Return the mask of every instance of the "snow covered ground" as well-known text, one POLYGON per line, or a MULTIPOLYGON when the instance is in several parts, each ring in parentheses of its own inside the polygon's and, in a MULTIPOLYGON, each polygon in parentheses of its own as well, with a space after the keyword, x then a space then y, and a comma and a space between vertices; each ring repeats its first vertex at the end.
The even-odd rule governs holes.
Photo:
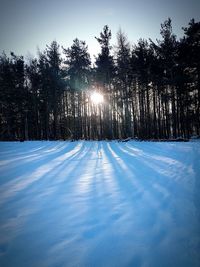
POLYGON ((40 142, 10 142, 0 143, 0 267, 8 267, 65 267, 75 266, 86 267, 119 267, 127 266, 136 267, 200 267, 200 142, 179 143, 139 142, 132 141, 127 143, 86 141, 72 142, 40 142))

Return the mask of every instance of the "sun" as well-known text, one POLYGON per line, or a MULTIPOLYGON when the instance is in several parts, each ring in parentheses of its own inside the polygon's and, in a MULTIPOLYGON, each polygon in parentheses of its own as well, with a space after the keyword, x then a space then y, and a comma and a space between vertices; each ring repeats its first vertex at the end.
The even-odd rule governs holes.
POLYGON ((102 94, 97 92, 93 92, 90 97, 92 102, 95 104, 99 104, 105 101, 104 100, 104 99, 102 94))

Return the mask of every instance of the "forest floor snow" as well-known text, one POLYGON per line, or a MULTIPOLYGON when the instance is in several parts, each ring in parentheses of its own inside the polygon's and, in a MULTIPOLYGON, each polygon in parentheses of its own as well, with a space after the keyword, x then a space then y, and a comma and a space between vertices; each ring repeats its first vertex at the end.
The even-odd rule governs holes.
POLYGON ((68 267, 72 266, 87 267, 122 267, 126 266, 135 267, 200 267, 200 142, 177 143, 143 142, 132 141, 125 143, 99 141, 56 142, 50 141, 35 141, 31 142, 0 142, 0 267, 68 267))

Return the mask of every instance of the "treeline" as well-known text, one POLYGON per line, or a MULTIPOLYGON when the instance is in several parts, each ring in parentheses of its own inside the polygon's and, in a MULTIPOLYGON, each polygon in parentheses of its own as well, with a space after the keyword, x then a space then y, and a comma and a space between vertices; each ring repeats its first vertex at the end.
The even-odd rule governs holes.
POLYGON ((29 63, 25 63, 23 56, 17 56, 12 52, 9 57, 4 53, 0 56, 0 140, 33 140, 84 139, 114 139, 132 137, 143 139, 177 138, 181 136, 185 138, 200 134, 200 22, 190 21, 187 27, 183 29, 184 35, 178 41, 172 30, 171 18, 161 24, 161 39, 156 41, 140 39, 137 44, 131 46, 123 32, 119 31, 117 35, 117 44, 114 49, 110 46, 111 38, 111 32, 108 26, 104 27, 99 37, 95 37, 101 48, 100 52, 95 59, 95 64, 91 68, 91 61, 86 42, 75 39, 71 47, 66 49, 54 41, 43 51, 39 53, 37 58, 29 59, 29 63), (94 90, 104 95, 104 103, 95 104, 91 101, 90 95, 94 90))

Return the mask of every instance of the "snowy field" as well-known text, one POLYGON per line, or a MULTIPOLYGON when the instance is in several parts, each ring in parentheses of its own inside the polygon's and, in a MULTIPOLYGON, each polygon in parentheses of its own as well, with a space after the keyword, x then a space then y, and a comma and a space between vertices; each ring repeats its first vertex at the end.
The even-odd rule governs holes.
POLYGON ((51 142, 10 142, 0 143, 0 267, 68 267, 72 266, 87 267, 127 267, 200 267, 200 142, 179 143, 139 142, 132 141, 127 143, 86 141, 74 142, 51 142))

